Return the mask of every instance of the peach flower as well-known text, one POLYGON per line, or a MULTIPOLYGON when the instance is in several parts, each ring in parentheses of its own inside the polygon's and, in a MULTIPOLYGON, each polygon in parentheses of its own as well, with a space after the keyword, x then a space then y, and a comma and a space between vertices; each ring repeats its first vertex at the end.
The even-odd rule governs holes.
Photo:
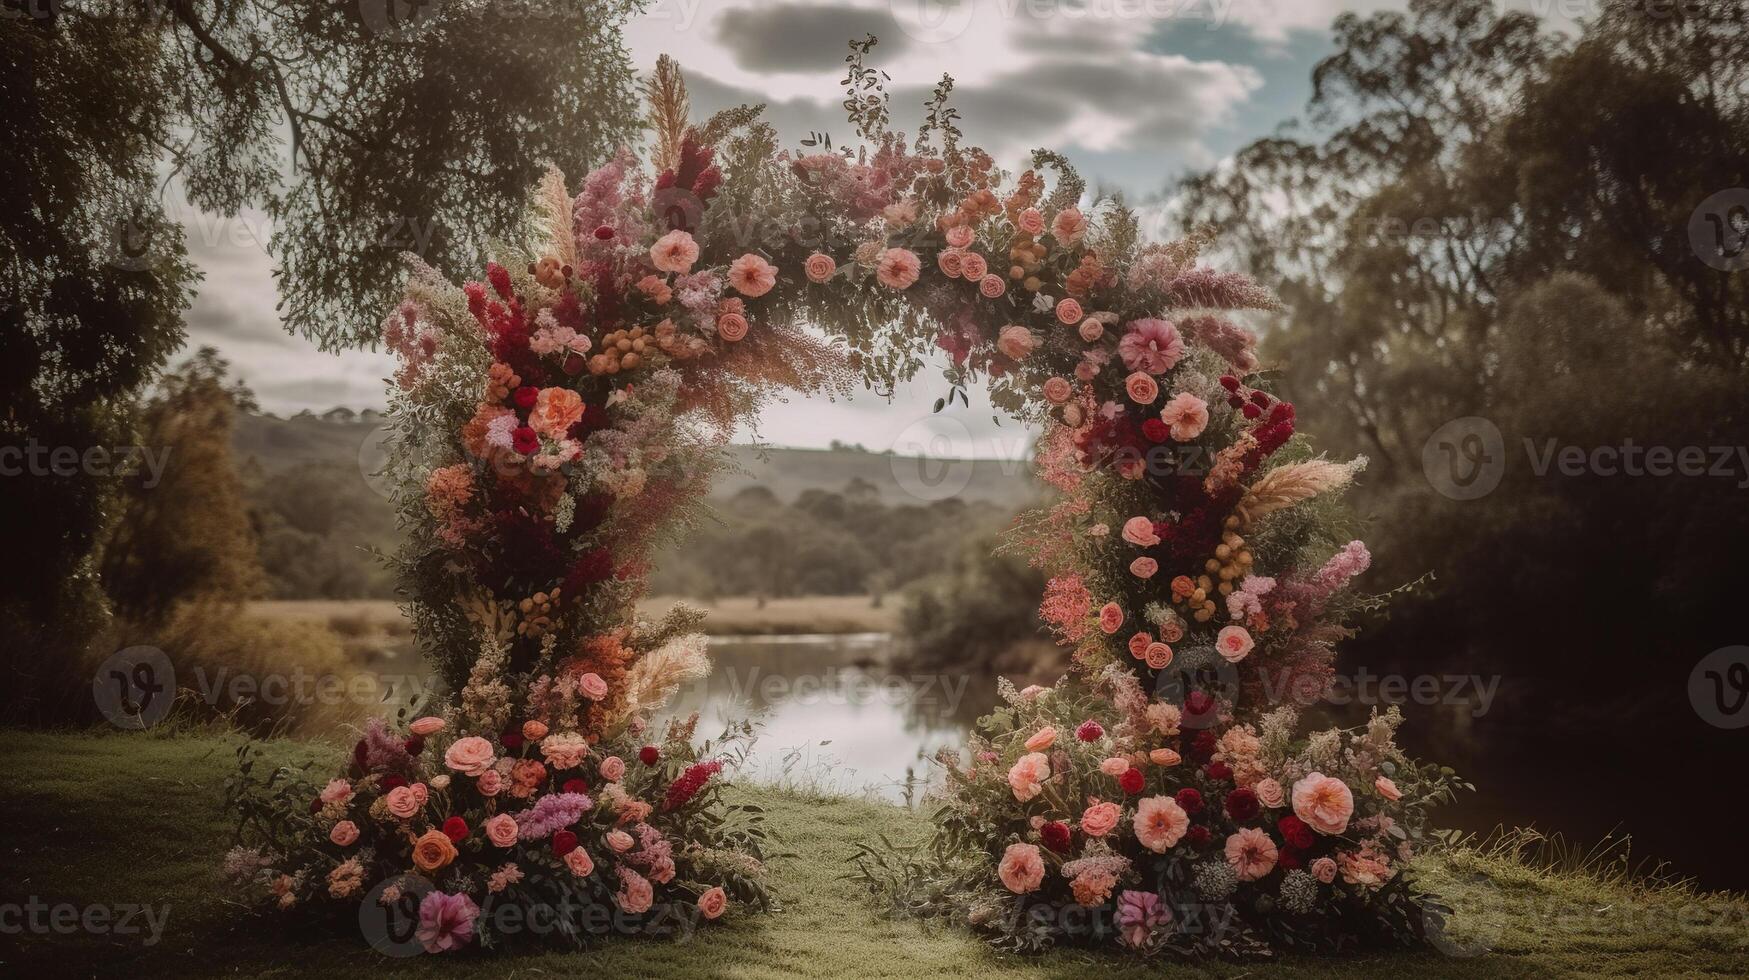
POLYGON ((355 823, 349 820, 341 820, 332 827, 330 833, 330 839, 334 844, 344 847, 355 843, 359 837, 359 829, 355 823))
POLYGON ((965 252, 961 260, 961 275, 965 280, 973 282, 981 282, 988 272, 987 260, 980 254, 975 252, 965 252))
POLYGON ((836 272, 836 261, 830 256, 816 251, 806 259, 804 265, 805 274, 810 281, 817 283, 824 283, 836 272))
POLYGON ((1327 835, 1337 835, 1345 832, 1354 808, 1353 796, 1348 786, 1339 779, 1314 771, 1294 784, 1291 794, 1294 814, 1318 832, 1327 835))
POLYGON ((970 245, 974 238, 974 231, 967 225, 957 225, 946 230, 945 237, 948 246, 955 248, 964 248, 970 245))
POLYGON ((1001 328, 997 342, 997 346, 1001 353, 1010 358, 1017 361, 1025 359, 1037 346, 1037 340, 1027 327, 1018 325, 1008 325, 1001 328))
POLYGON ((1122 625, 1124 620, 1124 614, 1122 609, 1116 602, 1109 602, 1101 608, 1099 615, 1099 624, 1102 631, 1108 635, 1115 634, 1122 625))
POLYGON ((488 818, 484 823, 483 828, 487 839, 493 844, 501 848, 508 848, 514 845, 518 838, 518 827, 515 821, 510 815, 501 813, 488 818))
POLYGON ((1081 322, 1077 333, 1083 341, 1089 343, 1095 343, 1103 337, 1105 330, 1105 324, 1097 318, 1089 317, 1081 322))
POLYGON ((608 684, 595 672, 586 672, 578 679, 578 686, 581 693, 590 700, 599 701, 606 697, 608 690, 608 684))
POLYGON ((1168 748, 1157 748, 1150 751, 1149 756, 1149 761, 1156 766, 1165 767, 1177 765, 1182 759, 1181 755, 1175 750, 1168 748))
POLYGON ((561 387, 548 387, 540 390, 534 409, 530 412, 529 425, 539 433, 555 440, 566 438, 572 425, 581 420, 584 414, 584 402, 577 392, 561 387))
POLYGON ((1156 641, 1148 645, 1144 652, 1143 659, 1151 669, 1160 670, 1170 665, 1174 656, 1174 652, 1168 644, 1156 641))
POLYGON ((1102 773, 1113 778, 1119 778, 1132 767, 1128 759, 1114 756, 1102 760, 1099 767, 1102 773))
POLYGON ((1169 737, 1179 734, 1182 717, 1180 709, 1175 705, 1162 702, 1154 702, 1149 704, 1145 710, 1146 717, 1155 730, 1162 735, 1169 737))
POLYGON ((1082 321, 1084 313, 1080 303, 1072 297, 1067 297, 1059 301, 1055 309, 1055 313, 1059 321, 1066 325, 1074 325, 1082 321))
POLYGON ((617 853, 625 853, 631 850, 635 843, 630 834, 622 830, 615 829, 608 832, 604 839, 610 849, 617 853))
POLYGON ((1026 740, 1025 747, 1032 752, 1041 752, 1053 745, 1058 733, 1054 726, 1044 726, 1026 740))
POLYGON ((1041 783, 1051 777, 1051 769, 1047 756, 1039 752, 1033 752, 1021 757, 1008 772, 1008 782, 1017 801, 1026 802, 1034 798, 1042 791, 1041 783))
POLYGON ((1072 396, 1072 387, 1067 380, 1058 375, 1044 381, 1043 392, 1046 401, 1054 405, 1060 405, 1066 403, 1072 396))
POLYGON ((1079 210, 1071 207, 1058 212, 1052 222, 1052 234, 1062 243, 1074 243, 1082 237, 1087 227, 1087 221, 1079 210))
POLYGON ((629 914, 638 915, 648 911, 653 903, 653 886, 647 879, 622 867, 621 872, 623 887, 615 896, 615 900, 621 909, 629 914))
POLYGON ((650 248, 651 263, 660 271, 685 275, 700 255, 699 247, 691 234, 683 230, 675 229, 660 237, 650 248))
POLYGON ((714 886, 700 895, 697 901, 697 906, 703 916, 707 920, 714 920, 722 916, 726 910, 728 900, 724 889, 719 886, 714 886))
POLYGON ((478 736, 465 736, 454 743, 445 751, 445 764, 451 769, 466 775, 478 777, 490 769, 494 761, 494 751, 490 742, 478 736))
POLYGON ((320 801, 324 804, 338 803, 350 799, 353 794, 353 790, 349 781, 343 778, 337 778, 329 781, 319 795, 320 801))
POLYGON ((420 800, 410 786, 398 786, 388 792, 384 797, 386 806, 390 813, 399 819, 406 820, 410 819, 419 813, 421 805, 420 800))
POLYGON ((1313 861, 1310 867, 1311 872, 1321 883, 1328 884, 1334 881, 1338 871, 1337 863, 1329 857, 1320 857, 1313 861))
POLYGON ((497 795, 503 790, 503 775, 496 769, 490 769, 480 775, 477 781, 477 789, 483 796, 492 797, 497 795))
POLYGON ((563 859, 567 867, 578 877, 586 877, 594 871, 595 863, 589 854, 581 847, 577 847, 566 854, 563 859))
POLYGON ((1086 834, 1093 837, 1104 837, 1115 828, 1121 816, 1121 809, 1117 804, 1110 802, 1096 802, 1085 809, 1080 821, 1080 828, 1086 834))
POLYGON ((1278 849, 1267 833, 1257 828, 1245 828, 1228 837, 1224 850, 1227 862, 1240 881, 1255 881, 1267 875, 1274 869, 1279 856, 1278 849))
POLYGON ((1135 403, 1144 405, 1153 403, 1159 397, 1159 386, 1152 376, 1145 372, 1137 371, 1127 376, 1124 383, 1127 396, 1135 403))
POLYGON ((1129 568, 1132 574, 1141 579, 1148 579, 1154 576, 1158 570, 1158 562, 1151 557, 1141 556, 1132 561, 1129 568))
POLYGON ((1375 779, 1374 788, 1385 800, 1395 802, 1402 798, 1402 793, 1391 779, 1381 775, 1375 779))
POLYGON ((1285 796, 1283 788, 1279 782, 1273 778, 1266 777, 1254 784, 1252 788, 1261 803, 1265 806, 1271 808, 1279 808, 1285 804, 1285 796))
POLYGON ((951 278, 959 278, 963 272, 962 262, 964 254, 959 251, 951 248, 938 252, 938 267, 943 274, 951 278))
POLYGON ((1190 393, 1178 393, 1162 409, 1160 417, 1169 427, 1173 439, 1182 442, 1195 439, 1203 432, 1209 421, 1208 405, 1204 400, 1190 393))
POLYGON ((877 280, 883 285, 893 289, 904 289, 914 284, 919 278, 921 265, 919 258, 915 253, 903 248, 888 248, 881 252, 876 269, 877 280))
POLYGON ((1178 843, 1189 827, 1189 816, 1171 796, 1155 796, 1141 800, 1133 820, 1133 825, 1137 838, 1143 846, 1156 853, 1163 853, 1178 843))
POLYGON ((426 716, 415 720, 409 727, 410 733, 423 737, 431 736, 443 730, 447 724, 441 717, 431 716, 426 716))
POLYGON ((759 255, 747 253, 736 259, 729 265, 728 276, 730 285, 739 292, 748 297, 759 297, 770 291, 776 283, 777 269, 759 255))
POLYGON ((729 342, 738 342, 746 337, 749 327, 748 322, 742 314, 734 312, 726 312, 718 316, 716 323, 717 332, 722 339, 729 342))
POLYGON ((1007 847, 999 864, 998 873, 1000 880, 1012 893, 1023 894, 1037 890, 1042 883, 1045 869, 1040 851, 1035 844, 1017 843, 1007 847))
POLYGON ((429 830, 415 841, 412 852, 413 863, 421 871, 430 872, 438 870, 450 864, 457 857, 457 851, 452 841, 441 830, 429 830))
POLYGON ((1254 642, 1248 631, 1242 626, 1234 624, 1224 627, 1217 635, 1216 646, 1219 653, 1228 663, 1237 663, 1245 658, 1254 648, 1254 642))
POLYGON ((1029 207, 1020 212, 1017 218, 1017 227, 1027 234, 1036 236, 1043 233, 1046 226, 1042 215, 1038 209, 1029 207))
POLYGON ((1139 660, 1145 657, 1147 646, 1155 641, 1153 636, 1146 632, 1136 632, 1129 640, 1127 646, 1132 657, 1139 660))
POLYGON ((1121 532, 1121 536, 1126 542, 1141 547, 1152 547, 1160 543, 1160 539, 1155 531, 1154 522, 1144 516, 1135 516, 1126 521, 1121 532))
POLYGON ((599 771, 602 778, 610 782, 618 782, 623 779, 626 769, 625 763, 618 756, 609 756, 603 760, 599 767, 599 771))
POLYGON ((993 299, 1003 296, 1006 291, 1006 282, 1000 277, 993 274, 987 274, 979 280, 980 294, 986 298, 993 299))

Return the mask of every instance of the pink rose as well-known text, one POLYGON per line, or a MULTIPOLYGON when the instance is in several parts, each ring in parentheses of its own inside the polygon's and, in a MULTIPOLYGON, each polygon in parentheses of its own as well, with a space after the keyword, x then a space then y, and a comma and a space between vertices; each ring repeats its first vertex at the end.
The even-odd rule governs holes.
POLYGON ((609 848, 616 853, 625 853, 631 850, 635 843, 630 834, 622 830, 615 829, 605 834, 605 840, 609 848))
POLYGON ((605 698, 608 692, 608 685, 599 675, 593 672, 587 672, 580 677, 578 683, 580 692, 590 700, 599 701, 605 698))
POLYGON ((1172 797, 1156 796, 1141 800, 1133 820, 1133 826, 1138 840, 1142 845, 1155 853, 1163 853, 1178 843, 1189 828, 1189 816, 1172 797))
POLYGON ((1006 282, 1000 277, 993 274, 987 274, 979 280, 980 294, 986 298, 993 299, 1003 296, 1006 291, 1006 282))
POLYGON ((582 847, 576 847, 565 854, 563 860, 570 871, 578 877, 586 877, 594 871, 595 867, 594 861, 582 847))
POLYGON ((429 737, 444 729, 446 724, 442 717, 426 716, 413 721, 409 727, 410 733, 423 737, 429 737))
POLYGON ((1045 223, 1042 214, 1035 208, 1025 208, 1018 216, 1017 223, 1018 228, 1027 234, 1036 236, 1044 233, 1045 223))
POLYGON ((1133 560, 1130 564, 1129 569, 1132 574, 1141 579, 1150 579, 1158 572, 1158 562, 1150 557, 1142 556, 1133 560))
POLYGON ((1003 884, 1013 893, 1024 894, 1037 890, 1043 882, 1045 868, 1037 845, 1017 843, 1007 847, 999 864, 998 875, 1003 884))
POLYGON ((1151 669, 1160 670, 1170 665, 1174 657, 1174 653, 1169 644, 1156 641, 1149 644, 1144 651, 1143 659, 1151 669))
POLYGON ((1154 522, 1144 516, 1135 516, 1126 521, 1121 532, 1121 536, 1126 542, 1141 547, 1152 547, 1160 543, 1160 539, 1155 531, 1154 522))
POLYGON ((1279 856, 1278 849, 1266 832, 1257 828, 1244 828, 1227 838, 1224 850, 1226 861, 1240 881, 1255 881, 1267 875, 1274 869, 1279 856))
POLYGON ((497 769, 490 769, 480 775, 477 782, 477 789, 483 796, 492 797, 497 795, 503 790, 503 776, 497 769))
POLYGON ((727 312, 718 316, 716 323, 717 333, 724 340, 730 342, 738 342, 746 337, 749 327, 748 322, 742 314, 733 312, 727 312))
POLYGON ((1265 806, 1271 808, 1278 808, 1284 805, 1285 799, 1283 787, 1276 779, 1267 777, 1258 781, 1252 788, 1261 803, 1265 806))
POLYGON ((965 280, 973 282, 981 282, 988 272, 987 260, 981 254, 974 252, 965 252, 961 260, 961 275, 965 280))
POLYGON ((938 253, 938 267, 943 274, 951 278, 959 278, 962 274, 962 253, 954 249, 947 249, 938 253))
POLYGON ((1081 322, 1077 333, 1083 341, 1090 344, 1098 341, 1103 337, 1105 329, 1104 323, 1095 317, 1089 317, 1081 322))
POLYGON ((730 264, 728 275, 730 285, 739 292, 748 297, 759 297, 770 291, 775 286, 777 269, 759 255, 748 253, 736 259, 730 264))
POLYGON ((1054 726, 1044 726, 1025 741, 1025 747, 1032 752, 1041 752, 1051 746, 1057 737, 1057 732, 1054 726))
POLYGON ((623 779, 626 769, 625 763, 618 756, 609 756, 603 760, 599 767, 599 771, 602 778, 610 782, 618 782, 623 779))
POLYGON ((1017 801, 1026 802, 1034 798, 1041 792, 1042 782, 1050 778, 1051 770, 1048 758, 1042 753, 1034 752, 1023 756, 1015 763, 1008 773, 1008 782, 1017 801))
POLYGON ((344 847, 349 846, 357 841, 359 837, 359 829, 355 823, 349 820, 340 820, 331 828, 330 839, 334 844, 344 847))
POLYGON ((384 798, 387 809, 391 814, 399 819, 406 820, 410 819, 418 813, 420 808, 420 801, 409 786, 400 786, 388 791, 384 798))
POLYGON ((883 285, 893 289, 906 289, 919 279, 921 264, 915 253, 903 248, 886 248, 880 255, 876 270, 877 280, 883 285))
POLYGON ((1054 376, 1046 381, 1043 386, 1043 394, 1048 403, 1059 405, 1066 403, 1072 395, 1072 389, 1070 383, 1062 377, 1054 376))
POLYGON ((1380 796, 1389 801, 1395 802, 1401 799, 1403 795, 1393 781, 1387 777, 1381 775, 1375 779, 1374 786, 1380 796))
POLYGON ((1122 625, 1124 620, 1124 614, 1122 609, 1116 602, 1109 602, 1101 608, 1099 615, 1099 624, 1102 631, 1108 635, 1115 634, 1122 625))
POLYGON ((1165 404, 1159 418, 1168 425, 1173 439, 1182 442, 1193 440, 1205 430, 1209 420, 1208 405, 1203 399, 1188 393, 1179 393, 1165 404))
POLYGON ((1234 624, 1224 627, 1217 636, 1216 646, 1223 659, 1230 663, 1237 663, 1245 658, 1254 648, 1254 642, 1248 631, 1242 626, 1234 624))
POLYGON ((648 911, 653 903, 653 886, 646 878, 621 866, 622 890, 616 893, 615 900, 622 910, 630 914, 637 915, 648 911))
POLYGON ((1086 834, 1092 837, 1103 837, 1115 828, 1121 816, 1121 808, 1110 802, 1098 802, 1085 809, 1080 821, 1080 828, 1086 834))
POLYGON ((1052 223, 1052 233, 1059 241, 1067 244, 1076 242, 1084 235, 1087 225, 1087 221, 1078 209, 1071 207, 1058 212, 1052 223))
POLYGON ((1068 325, 1078 324, 1083 319, 1084 313, 1080 303, 1072 297, 1067 297, 1059 301, 1055 309, 1056 316, 1061 323, 1068 325))
POLYGON ((1337 835, 1345 832, 1354 808, 1352 792, 1340 779, 1313 772, 1294 784, 1291 795, 1295 815, 1318 832, 1327 835, 1337 835))
POLYGON ((349 799, 354 794, 349 781, 343 778, 337 778, 329 781, 319 795, 320 801, 324 804, 343 802, 349 799))
POLYGON ((1099 767, 1102 773, 1113 778, 1119 778, 1132 767, 1130 763, 1126 758, 1113 756, 1102 760, 1099 767))
POLYGON ((1329 857, 1320 857, 1313 861, 1310 867, 1311 872, 1321 883, 1328 884, 1333 883, 1338 871, 1337 863, 1329 857))
POLYGON ((998 349, 1006 356, 1017 361, 1025 359, 1037 346, 1037 341, 1030 330, 1024 326, 1016 325, 1008 325, 1001 328, 997 343, 998 349))
POLYGON ((836 269, 836 262, 831 256, 816 252, 808 257, 804 264, 804 271, 809 280, 816 283, 823 283, 830 279, 836 269))
POLYGON ((483 825, 486 837, 493 844, 501 848, 508 848, 514 845, 518 838, 518 827, 515 821, 510 815, 501 813, 488 818, 483 825))
POLYGON ((704 918, 708 920, 714 920, 722 916, 726 909, 728 900, 724 889, 720 887, 712 887, 701 894, 697 901, 697 906, 704 918))
POLYGON ((660 271, 685 275, 699 256, 699 248, 692 235, 683 230, 676 229, 665 234, 650 247, 651 262, 660 271))
POLYGON ((945 237, 948 246, 955 248, 966 248, 971 244, 974 238, 974 232, 969 226, 957 225, 946 230, 945 237))
POLYGON ((1159 397, 1159 388, 1153 377, 1145 372, 1137 371, 1129 375, 1125 380, 1125 390, 1128 397, 1135 403, 1144 405, 1153 403, 1159 397))
POLYGON ((494 751, 490 742, 478 736, 466 736, 451 744, 445 754, 445 763, 450 769, 468 775, 478 777, 488 770, 494 762, 494 751))

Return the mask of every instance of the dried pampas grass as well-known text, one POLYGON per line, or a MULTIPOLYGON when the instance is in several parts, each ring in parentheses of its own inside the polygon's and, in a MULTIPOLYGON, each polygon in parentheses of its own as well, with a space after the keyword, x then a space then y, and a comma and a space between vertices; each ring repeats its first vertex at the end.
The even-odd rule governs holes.
POLYGON ((1356 473, 1364 469, 1368 459, 1359 457, 1351 462, 1341 463, 1320 459, 1282 466, 1270 471, 1249 487, 1234 512, 1244 527, 1251 526, 1269 514, 1286 509, 1317 495, 1340 489, 1348 484, 1356 473))
POLYGON ((707 638, 700 632, 678 637, 640 658, 629 670, 626 679, 626 701, 624 710, 627 715, 652 711, 662 706, 683 683, 705 677, 710 673, 711 664, 706 652, 707 638))

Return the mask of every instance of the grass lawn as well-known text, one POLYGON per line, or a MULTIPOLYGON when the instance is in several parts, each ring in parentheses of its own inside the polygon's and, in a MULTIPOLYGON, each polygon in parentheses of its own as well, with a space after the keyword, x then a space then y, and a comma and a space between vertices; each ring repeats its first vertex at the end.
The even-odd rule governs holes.
MULTIPOLYGON (((1122 956, 1065 952, 1029 959, 995 954, 965 932, 877 919, 875 902, 841 876, 854 843, 880 830, 900 839, 921 833, 922 819, 892 805, 746 789, 764 802, 787 855, 771 862, 782 911, 764 916, 734 916, 682 943, 610 938, 588 952, 388 959, 371 952, 355 930, 333 937, 288 934, 283 921, 229 903, 221 889, 216 865, 229 844, 229 822, 219 808, 237 740, 217 737, 3 733, 8 769, 0 795, 0 824, 6 828, 4 860, 0 860, 0 974, 24 976, 228 976, 355 975, 706 977, 1142 977, 1163 971, 1122 956), (31 898, 55 907, 146 905, 165 915, 161 941, 146 947, 140 935, 18 932, 18 908, 31 898)), ((1380 975, 1527 976, 1584 973, 1743 975, 1749 972, 1749 904, 1741 899, 1540 871, 1486 853, 1459 851, 1423 862, 1426 882, 1458 908, 1457 937, 1484 940, 1488 953, 1455 957, 1435 952, 1326 959, 1291 959, 1279 964, 1213 964, 1187 971, 1211 975, 1374 976, 1380 975)), ((332 750, 309 744, 279 743, 273 750, 283 760, 334 758, 332 750)))

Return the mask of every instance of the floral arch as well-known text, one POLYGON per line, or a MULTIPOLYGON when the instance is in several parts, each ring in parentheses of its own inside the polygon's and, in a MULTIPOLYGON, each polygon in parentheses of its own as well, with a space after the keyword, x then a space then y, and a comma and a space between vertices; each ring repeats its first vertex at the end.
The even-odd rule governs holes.
POLYGON ((1360 466, 1316 458, 1296 434, 1293 408, 1263 388, 1253 336, 1228 314, 1276 306, 1249 278, 1198 263, 1206 236, 1148 245, 1121 201, 1092 199, 1063 158, 1041 150, 1017 176, 959 138, 945 80, 913 141, 888 130, 879 78, 853 53, 848 107, 865 145, 786 152, 752 108, 689 123, 680 76, 666 60, 651 83, 650 166, 624 149, 572 191, 556 172, 539 185, 526 241, 504 244, 482 278, 457 288, 415 260, 404 300, 385 320, 384 341, 399 355, 390 474, 409 541, 396 559, 419 641, 456 696, 411 721, 377 722, 359 740, 348 770, 323 785, 239 793, 250 848, 232 852, 231 871, 283 909, 414 902, 418 951, 509 943, 480 911, 490 903, 552 904, 576 894, 637 920, 707 918, 766 903, 760 821, 720 795, 725 743, 695 744, 690 724, 652 730, 649 716, 680 684, 709 670, 697 613, 639 622, 634 612, 654 545, 687 528, 734 423, 783 390, 837 394, 910 377, 932 345, 949 352, 955 388, 985 378, 997 406, 1044 427, 1036 464, 1060 500, 1017 523, 1012 539, 1053 576, 1040 608, 1074 664, 1056 688, 1012 690, 974 735, 971 759, 948 757, 936 848, 906 878, 931 887, 892 896, 911 909, 970 923, 1015 949, 1083 939, 1187 956, 1418 940, 1434 908, 1403 873, 1432 805, 1454 785, 1397 750, 1395 709, 1356 729, 1303 733, 1284 692, 1318 692, 1330 672, 1367 549, 1333 531, 1332 499, 1360 466), (1025 913, 1071 907, 1097 912, 1094 929, 1025 913), (1221 931, 1191 927, 1196 908, 1231 910, 1221 931))

